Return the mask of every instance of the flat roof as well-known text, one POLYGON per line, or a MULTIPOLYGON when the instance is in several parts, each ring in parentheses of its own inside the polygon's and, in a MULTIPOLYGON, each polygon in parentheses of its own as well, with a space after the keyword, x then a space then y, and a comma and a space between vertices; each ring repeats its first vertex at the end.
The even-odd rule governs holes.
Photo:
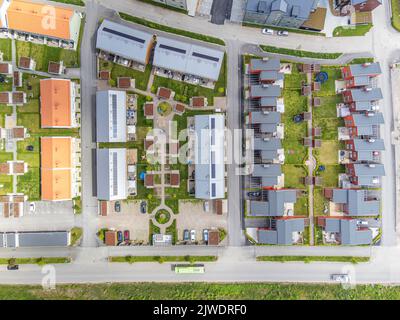
POLYGON ((144 64, 147 64, 149 52, 149 48, 153 38, 152 34, 121 24, 108 20, 103 20, 103 21, 97 32, 96 48, 108 52, 118 55, 118 56, 144 64))

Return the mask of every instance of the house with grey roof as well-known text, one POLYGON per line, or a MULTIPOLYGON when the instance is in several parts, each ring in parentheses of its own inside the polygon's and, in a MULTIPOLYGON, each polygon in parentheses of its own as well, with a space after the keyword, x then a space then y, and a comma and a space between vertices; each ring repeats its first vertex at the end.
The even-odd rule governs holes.
POLYGON ((113 148, 111 149, 97 149, 96 163, 97 173, 97 198, 100 200, 112 201, 117 200, 123 200, 127 198, 128 185, 127 170, 127 156, 126 149, 120 148, 113 148))
POLYGON ((277 85, 272 85, 264 84, 262 85, 251 85, 250 88, 250 98, 253 99, 260 99, 264 97, 276 97, 276 98, 281 96, 281 87, 277 85))
POLYGON ((350 89, 351 88, 361 87, 370 85, 371 79, 376 77, 382 73, 380 65, 378 62, 373 63, 353 64, 352 65, 346 66, 341 69, 343 79, 345 80, 346 88, 350 89))
POLYGON ((355 89, 350 89, 343 92, 343 99, 345 103, 349 104, 357 102, 377 102, 383 98, 382 92, 380 88, 371 88, 367 87, 369 88, 355 89))
POLYGON ((375 139, 369 138, 371 139, 354 139, 345 141, 345 147, 349 152, 349 157, 352 161, 375 162, 379 162, 380 158, 381 152, 385 150, 384 139, 375 139))
POLYGON ((364 245, 371 244, 373 239, 372 236, 372 230, 358 224, 358 220, 350 218, 344 217, 331 217, 317 217, 317 225, 322 228, 324 235, 325 242, 337 242, 343 245, 364 245))
POLYGON ((127 128, 126 121, 127 123, 126 113, 127 109, 126 105, 127 101, 125 91, 109 90, 96 92, 96 142, 127 142, 127 128))
POLYGON ((297 190, 293 189, 280 189, 278 190, 268 190, 264 193, 267 195, 267 200, 263 201, 250 201, 250 216, 266 216, 270 217, 275 216, 280 216, 293 215, 293 207, 297 200, 297 190))
POLYGON ((249 73, 252 75, 257 75, 260 82, 266 84, 272 84, 278 81, 282 81, 284 78, 284 74, 280 70, 280 59, 273 59, 265 58, 263 59, 251 59, 249 65, 249 73))
POLYGON ((385 170, 383 164, 362 164, 357 163, 353 164, 346 164, 346 173, 348 176, 351 183, 358 186, 365 187, 379 187, 381 183, 381 177, 385 176, 385 170))
POLYGON ((302 234, 304 231, 306 224, 306 219, 303 217, 286 217, 288 218, 274 219, 268 221, 270 225, 268 228, 259 228, 257 231, 257 242, 260 244, 293 245, 291 244, 302 243, 302 234))
POLYGON ((100 26, 97 32, 96 48, 99 52, 99 56, 104 59, 130 67, 138 67, 137 63, 143 67, 139 69, 144 70, 144 66, 148 64, 151 51, 153 44, 153 35, 135 28, 132 26, 128 26, 105 19, 100 26))
POLYGON ((165 70, 175 72, 184 75, 191 76, 205 80, 214 82, 218 80, 224 57, 224 52, 207 46, 201 46, 178 40, 160 36, 158 36, 156 45, 154 51, 153 65, 156 67, 156 75, 163 75, 165 70))
POLYGON ((337 205, 337 211, 342 212, 350 216, 378 216, 380 212, 380 200, 369 191, 364 189, 348 189, 326 188, 324 191, 324 196, 332 202, 337 205))
POLYGON ((384 124, 384 121, 383 114, 379 112, 367 112, 369 113, 352 114, 345 117, 344 118, 345 126, 349 128, 354 127, 352 128, 359 127, 369 127, 384 124))
POLYGON ((225 116, 218 114, 212 114, 208 115, 195 115, 194 118, 196 137, 194 151, 195 149, 195 197, 199 199, 204 199, 208 200, 225 198, 225 163, 224 159, 225 155, 224 151, 225 131, 225 116))
POLYGON ((317 9, 319 0, 248 0, 245 9, 244 21, 247 22, 252 23, 290 28, 300 28, 303 24, 309 20, 311 14, 317 9))
POLYGON ((260 111, 254 111, 249 113, 249 124, 277 124, 281 123, 281 114, 280 112, 260 111))
POLYGON ((253 169, 251 173, 253 183, 258 185, 262 187, 275 187, 281 182, 282 174, 281 164, 254 164, 253 169))

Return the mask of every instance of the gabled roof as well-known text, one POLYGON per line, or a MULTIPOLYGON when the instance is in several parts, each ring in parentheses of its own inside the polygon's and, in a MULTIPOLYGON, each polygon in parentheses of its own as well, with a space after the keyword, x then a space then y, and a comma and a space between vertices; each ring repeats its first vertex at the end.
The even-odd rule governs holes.
POLYGON ((288 245, 293 244, 293 232, 303 232, 305 227, 304 218, 293 218, 289 219, 276 219, 276 230, 268 229, 258 229, 258 243, 265 244, 275 244, 288 245))
POLYGON ((347 210, 349 215, 356 216, 374 216, 379 215, 380 209, 380 200, 367 200, 367 190, 363 190, 359 189, 358 190, 352 189, 333 189, 333 195, 332 202, 340 204, 347 204, 347 210))
POLYGON ((281 122, 281 113, 277 112, 276 112, 275 112, 253 111, 255 112, 250 112, 249 117, 249 122, 252 124, 277 124, 281 122))
POLYGON ((325 231, 328 232, 339 233, 340 235, 342 245, 357 245, 370 244, 372 241, 372 230, 365 228, 360 230, 357 225, 357 219, 330 218, 327 217, 326 220, 325 231))
POLYGON ((382 73, 380 66, 381 65, 377 62, 373 63, 355 64, 349 66, 352 75, 355 76, 364 76, 380 74, 382 73))
POLYGON ((383 98, 382 92, 380 88, 369 88, 368 90, 364 89, 351 89, 352 100, 355 101, 374 101, 379 100, 383 98))
POLYGON ((353 114, 352 117, 354 121, 355 126, 369 125, 380 124, 384 124, 384 121, 383 114, 379 112, 377 113, 370 113, 369 115, 361 114, 353 114))
POLYGON ((282 148, 282 144, 281 139, 271 138, 264 139, 260 138, 254 138, 254 150, 261 150, 259 151, 268 150, 277 150, 282 148))
POLYGON ((382 139, 353 139, 354 145, 356 151, 381 151, 385 150, 384 140, 382 139))
POLYGON ((71 102, 72 96, 71 90, 72 82, 67 79, 42 79, 40 82, 40 92, 41 114, 41 127, 71 127, 73 123, 71 102))
POLYGON ((283 216, 285 213, 285 203, 295 203, 297 200, 297 190, 290 190, 285 189, 285 190, 267 190, 268 201, 250 201, 250 215, 263 216, 283 216))
POLYGON ((250 70, 253 71, 276 71, 276 72, 280 71, 280 60, 278 59, 265 59, 267 60, 261 59, 251 59, 250 62, 250 70))
POLYGON ((266 177, 270 176, 271 177, 276 177, 281 175, 282 174, 281 165, 277 164, 261 165, 263 164, 255 164, 253 168, 252 176, 255 177, 266 177))
POLYGON ((385 174, 384 165, 382 164, 366 165, 368 164, 354 164, 355 175, 360 177, 361 176, 384 176, 385 174))
POLYGON ((253 85, 251 86, 250 87, 250 95, 252 98, 263 97, 280 97, 281 95, 281 87, 277 85, 253 85))

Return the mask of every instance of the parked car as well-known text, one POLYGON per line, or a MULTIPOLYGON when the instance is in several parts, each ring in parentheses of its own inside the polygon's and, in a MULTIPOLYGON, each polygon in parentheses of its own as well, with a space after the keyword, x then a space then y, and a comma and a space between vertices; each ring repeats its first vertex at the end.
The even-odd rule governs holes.
POLYGON ((205 212, 209 212, 209 202, 208 201, 204 201, 203 204, 203 208, 205 212))
POLYGON ((289 35, 288 31, 282 30, 281 30, 277 32, 277 35, 280 36, 288 36, 289 35))
POLYGON ((121 203, 118 201, 116 201, 114 205, 114 207, 115 211, 119 213, 121 210, 121 203))
POLYGON ((183 240, 185 241, 189 241, 190 237, 190 234, 188 229, 185 229, 183 232, 183 240))
POLYGON ((208 245, 209 234, 208 229, 204 229, 203 232, 203 241, 207 243, 208 245))
POLYGON ((123 240, 123 236, 122 231, 118 231, 117 234, 117 240, 118 242, 122 242, 123 240))
POLYGON ((130 234, 129 230, 125 230, 124 233, 124 241, 129 241, 130 239, 130 234))
POLYGON ((331 280, 342 283, 348 283, 350 280, 350 278, 348 274, 332 274, 331 276, 331 280))
POLYGON ((190 239, 192 242, 196 241, 196 231, 192 229, 190 232, 190 239))
POLYGON ((34 151, 34 146, 30 145, 29 144, 26 148, 27 151, 34 151))
POLYGON ((357 225, 362 226, 368 226, 368 221, 358 220, 357 223, 357 225))
POLYGON ((30 202, 29 207, 29 211, 33 213, 35 212, 36 207, 34 202, 30 202))
POLYGON ((262 194, 259 192, 248 192, 248 196, 251 197, 258 197, 262 194))
POLYGON ((262 30, 262 34, 269 35, 274 35, 274 30, 266 28, 263 28, 262 30))
POLYGON ((15 264, 13 265, 7 265, 7 270, 18 270, 19 269, 19 265, 15 264))
POLYGON ((147 205, 146 201, 142 201, 140 204, 140 211, 142 214, 146 214, 147 210, 147 205))

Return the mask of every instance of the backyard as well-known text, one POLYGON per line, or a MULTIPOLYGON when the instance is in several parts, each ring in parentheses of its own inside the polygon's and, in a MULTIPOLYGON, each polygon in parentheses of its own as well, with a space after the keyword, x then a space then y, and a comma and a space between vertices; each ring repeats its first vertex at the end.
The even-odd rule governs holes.
POLYGON ((3 61, 11 61, 12 59, 12 50, 11 46, 12 42, 11 39, 0 39, 0 52, 4 53, 3 54, 3 61))

